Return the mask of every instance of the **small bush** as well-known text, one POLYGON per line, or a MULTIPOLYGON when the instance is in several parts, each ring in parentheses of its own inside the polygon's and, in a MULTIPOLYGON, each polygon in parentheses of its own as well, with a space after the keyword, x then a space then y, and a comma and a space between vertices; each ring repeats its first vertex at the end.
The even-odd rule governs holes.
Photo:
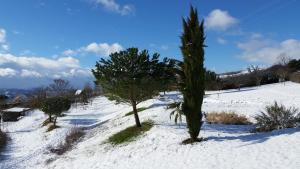
POLYGON ((178 119, 181 124, 182 122, 182 117, 184 114, 182 110, 182 102, 174 102, 169 104, 168 103, 167 109, 172 109, 172 112, 170 114, 170 121, 172 118, 173 115, 174 117, 174 121, 176 125, 178 123, 178 119))
POLYGON ((148 131, 153 127, 154 123, 153 121, 149 120, 142 123, 142 127, 138 127, 134 126, 129 127, 115 134, 110 137, 109 136, 108 142, 114 145, 122 144, 123 143, 132 141, 135 138, 139 136, 145 132, 148 131))
POLYGON ((0 150, 5 147, 6 143, 7 145, 8 138, 6 134, 7 133, 5 133, 0 130, 0 150))
POLYGON ((239 115, 234 112, 222 112, 220 113, 215 112, 211 113, 208 113, 206 119, 208 123, 222 124, 231 125, 246 125, 251 124, 247 117, 243 115, 239 115))
POLYGON ((254 117, 256 121, 256 127, 255 131, 260 132, 265 132, 275 130, 277 129, 290 128, 296 127, 299 122, 300 116, 298 109, 297 109, 293 107, 287 108, 283 105, 278 105, 277 101, 273 105, 267 106, 266 105, 265 112, 261 112, 261 114, 254 117))
MULTIPOLYGON (((140 112, 145 110, 149 108, 143 107, 139 108, 137 108, 137 112, 140 112)), ((129 112, 124 115, 127 116, 134 114, 134 112, 132 111, 129 112)))
POLYGON ((71 130, 66 137, 64 142, 58 145, 58 147, 54 148, 49 148, 50 152, 53 153, 54 153, 58 155, 62 155, 63 154, 72 148, 73 145, 79 141, 79 139, 83 137, 84 135, 84 133, 82 129, 75 128, 71 130))

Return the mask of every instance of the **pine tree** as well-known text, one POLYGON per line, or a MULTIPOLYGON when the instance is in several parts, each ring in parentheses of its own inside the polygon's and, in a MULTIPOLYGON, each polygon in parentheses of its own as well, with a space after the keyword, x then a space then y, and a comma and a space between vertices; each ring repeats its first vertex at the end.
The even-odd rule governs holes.
POLYGON ((182 107, 184 114, 185 114, 190 136, 191 137, 189 141, 194 142, 199 141, 198 137, 202 124, 202 111, 201 111, 204 93, 205 83, 204 55, 204 47, 206 47, 204 44, 205 39, 204 30, 204 21, 199 23, 197 10, 191 7, 190 17, 185 20, 183 18, 183 33, 181 39, 182 44, 181 49, 183 57, 183 63, 182 68, 183 72, 181 76, 182 84, 181 88, 183 95, 184 99, 182 107))
POLYGON ((137 105, 141 102, 146 100, 157 94, 160 85, 158 82, 159 77, 157 71, 159 71, 159 54, 155 53, 151 58, 147 50, 140 51, 136 48, 129 48, 129 49, 115 53, 111 54, 109 59, 102 59, 96 63, 96 68, 92 70, 93 73, 96 79, 96 83, 102 86, 105 92, 112 94, 118 97, 120 101, 128 103, 132 106, 137 127, 141 127, 141 125, 138 114, 137 109, 137 105))
POLYGON ((48 120, 50 121, 48 122, 53 122, 53 125, 56 126, 56 122, 57 118, 61 116, 63 112, 64 112, 69 110, 71 106, 71 102, 68 98, 64 97, 53 97, 45 99, 45 100, 42 105, 40 109, 46 114, 49 116, 48 120))

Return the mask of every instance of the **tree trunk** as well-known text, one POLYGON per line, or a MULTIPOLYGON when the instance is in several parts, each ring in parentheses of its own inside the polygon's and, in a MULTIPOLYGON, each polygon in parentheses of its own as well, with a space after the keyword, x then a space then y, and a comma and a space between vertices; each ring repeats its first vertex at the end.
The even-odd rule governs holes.
POLYGON ((49 122, 52 122, 52 117, 49 113, 49 122))
POLYGON ((55 127, 56 125, 56 123, 57 117, 54 117, 53 124, 55 127))
POLYGON ((136 125, 138 127, 142 127, 140 122, 137 110, 136 106, 136 102, 134 101, 132 101, 132 105, 135 119, 136 125))

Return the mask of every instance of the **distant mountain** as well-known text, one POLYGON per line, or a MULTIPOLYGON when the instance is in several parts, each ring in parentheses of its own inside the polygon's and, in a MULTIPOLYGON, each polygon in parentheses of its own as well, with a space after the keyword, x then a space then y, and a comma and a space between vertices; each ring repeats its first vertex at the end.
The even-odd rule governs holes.
POLYGON ((29 95, 31 91, 32 90, 22 89, 0 89, 0 95, 4 95, 10 98, 13 98, 17 96, 18 95, 29 95))

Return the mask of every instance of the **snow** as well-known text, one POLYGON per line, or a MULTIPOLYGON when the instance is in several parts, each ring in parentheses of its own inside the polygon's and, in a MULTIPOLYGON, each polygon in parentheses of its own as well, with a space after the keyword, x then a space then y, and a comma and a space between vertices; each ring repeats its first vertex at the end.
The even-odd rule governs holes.
POLYGON ((16 107, 8 109, 4 110, 1 111, 5 112, 21 112, 31 109, 29 108, 23 108, 19 107, 16 107))
MULTIPOLYGON (((0 168, 47 168, 64 169, 69 168, 98 169, 182 169, 202 168, 209 169, 251 169, 255 168, 290 169, 296 169, 300 168, 299 158, 300 154, 300 128, 286 129, 265 133, 249 133, 253 126, 216 125, 204 124, 200 134, 208 140, 190 145, 180 145, 181 141, 188 138, 186 124, 175 125, 173 120, 169 119, 170 110, 166 110, 165 106, 169 103, 183 98, 178 92, 170 92, 163 98, 154 98, 141 103, 138 107, 149 107, 149 109, 139 113, 141 121, 152 119, 155 123, 154 127, 145 134, 134 141, 120 146, 113 146, 105 142, 112 134, 134 124, 134 117, 124 115, 131 110, 130 105, 122 104, 116 105, 104 97, 96 97, 90 105, 73 106, 67 113, 65 117, 59 118, 58 125, 62 127, 47 133, 45 128, 40 125, 46 118, 42 112, 35 110, 29 115, 14 123, 5 124, 5 128, 12 140, 4 154, 0 156, 0 168), (86 136, 72 150, 61 156, 48 153, 47 147, 59 144, 64 138, 68 131, 74 126, 86 128, 86 136)), ((240 90, 208 91, 204 100, 203 108, 205 112, 220 111, 234 111, 252 118, 256 114, 263 110, 264 106, 277 101, 287 106, 294 106, 300 109, 300 84, 286 82, 285 85, 282 83, 242 89, 240 90)))
POLYGON ((82 90, 76 90, 75 95, 80 95, 82 92, 82 90))

